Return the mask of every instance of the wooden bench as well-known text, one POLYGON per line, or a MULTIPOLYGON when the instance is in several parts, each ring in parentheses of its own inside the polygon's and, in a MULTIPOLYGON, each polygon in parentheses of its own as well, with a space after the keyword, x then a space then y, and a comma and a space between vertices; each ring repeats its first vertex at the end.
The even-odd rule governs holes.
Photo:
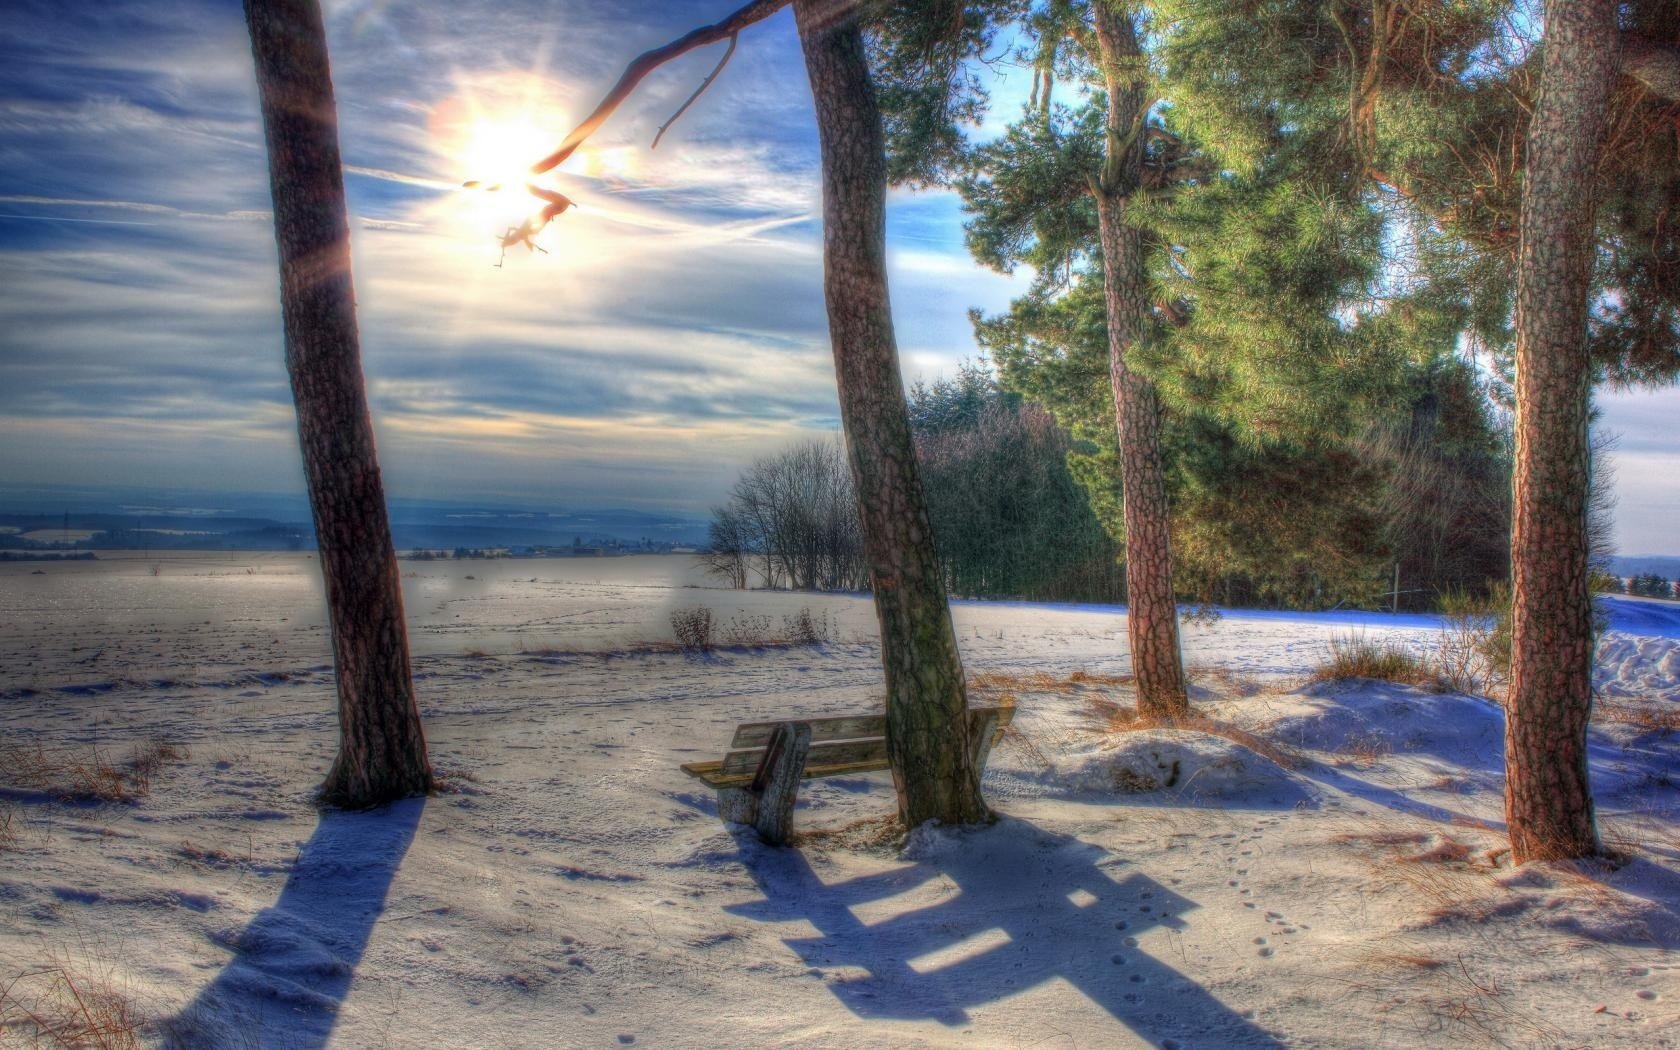
MULTIPOLYGON (((753 825, 765 842, 780 846, 788 840, 799 781, 888 769, 885 715, 856 715, 817 719, 740 724, 723 760, 683 764, 682 770, 717 790, 720 819, 753 825)), ((968 713, 976 768, 983 771, 992 747, 1013 719, 1014 706, 969 709, 968 713)))

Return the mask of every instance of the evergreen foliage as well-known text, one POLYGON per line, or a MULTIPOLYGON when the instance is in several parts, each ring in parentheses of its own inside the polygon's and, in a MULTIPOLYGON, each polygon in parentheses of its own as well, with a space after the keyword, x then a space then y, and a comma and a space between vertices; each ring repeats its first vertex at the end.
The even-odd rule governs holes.
MULTIPOLYGON (((1322 175, 1375 202, 1386 220, 1389 263, 1487 350, 1508 355, 1524 153, 1542 56, 1537 3, 1526 0, 1426 0, 1420 3, 1287 0, 1264 4, 1231 4, 1216 0, 1155 0, 1163 31, 1159 53, 1171 84, 1174 116, 1206 143, 1217 143, 1221 162, 1235 172, 1257 169, 1276 157, 1281 128, 1311 156, 1322 175)), ((1625 70, 1611 103, 1610 136, 1600 154, 1597 207, 1599 248, 1590 342, 1602 375, 1620 383, 1662 382, 1680 371, 1680 102, 1662 83, 1640 75, 1633 60, 1654 50, 1680 48, 1680 9, 1669 0, 1636 0, 1621 5, 1625 70)))
POLYGON ((1115 544, 1091 510, 1084 490, 1067 469, 1072 440, 1047 411, 1003 389, 989 370, 965 364, 954 379, 913 387, 909 393, 910 412, 937 546, 951 593, 962 596, 1072 601, 1123 601, 1124 581, 1115 544))

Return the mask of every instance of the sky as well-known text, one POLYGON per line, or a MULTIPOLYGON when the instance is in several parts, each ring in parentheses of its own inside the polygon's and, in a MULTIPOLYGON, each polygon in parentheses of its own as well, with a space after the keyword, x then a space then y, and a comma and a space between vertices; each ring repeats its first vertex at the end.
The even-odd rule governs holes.
MULTIPOLYGON (((447 4, 328 0, 327 19, 349 201, 364 366, 388 491, 394 498, 696 512, 718 503, 744 463, 798 438, 837 431, 838 410, 822 300, 817 146, 807 84, 789 11, 747 30, 722 76, 652 151, 652 135, 712 68, 721 44, 658 71, 553 181, 580 204, 542 235, 546 255, 514 249, 499 268, 496 236, 528 210, 528 197, 461 190, 462 181, 505 179, 553 148, 636 54, 728 12, 734 0, 625 4, 618 0, 460 0, 447 4)), ((249 47, 237 2, 111 0, 97 4, 8 0, 0 29, 0 484, 285 492, 303 489, 283 356, 267 173, 249 47)), ((973 266, 962 243, 960 208, 952 194, 894 192, 889 202, 890 271, 896 328, 906 377, 932 379, 977 356, 967 312, 1001 310, 1023 284, 973 266)), ((1623 552, 1680 554, 1680 391, 1605 395, 1605 425, 1618 433, 1618 545, 1623 552)), ((1003 116, 1028 86, 1023 72, 997 86, 1003 116)))

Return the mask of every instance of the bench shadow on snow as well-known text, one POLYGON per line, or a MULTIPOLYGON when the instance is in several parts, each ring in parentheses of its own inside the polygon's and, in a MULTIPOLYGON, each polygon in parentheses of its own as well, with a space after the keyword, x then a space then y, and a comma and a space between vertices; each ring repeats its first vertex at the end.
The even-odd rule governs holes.
MULTIPOLYGON (((761 922, 809 922, 818 934, 783 941, 808 966, 822 971, 829 989, 854 1015, 867 1020, 933 1021, 950 1027, 967 1024, 973 1011, 1059 980, 1072 985, 1115 1020, 1156 1045, 1172 1047, 1193 1039, 1199 1046, 1282 1047, 1283 1043, 1188 978, 1137 946, 1136 938, 1185 925, 1180 916, 1197 905, 1139 872, 1125 870, 1130 863, 1100 847, 1005 816, 993 828, 931 835, 931 848, 909 850, 910 864, 840 882, 825 882, 800 850, 765 848, 749 829, 735 828, 741 860, 764 898, 726 907, 733 914, 761 922), (938 881, 956 887, 935 904, 906 911, 889 899, 938 881)), ((1047 1033, 1058 1031, 1053 1017, 1034 1022, 1047 1033)))
POLYGON ((410 799, 371 811, 322 810, 314 833, 301 849, 277 901, 226 942, 236 953, 211 983, 166 1026, 168 1047, 195 1047, 213 1045, 284 1047, 288 1050, 314 1050, 327 1045, 373 929, 384 910, 387 893, 413 839, 425 805, 425 799, 410 799))

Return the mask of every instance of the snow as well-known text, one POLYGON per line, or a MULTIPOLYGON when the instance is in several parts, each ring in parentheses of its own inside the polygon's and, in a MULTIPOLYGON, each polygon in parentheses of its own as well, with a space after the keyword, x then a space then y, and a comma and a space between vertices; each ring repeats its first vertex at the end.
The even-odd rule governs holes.
POLYGON ((956 627, 978 703, 1014 697, 1020 710, 984 778, 1000 821, 984 829, 923 828, 897 842, 886 774, 825 779, 802 790, 799 849, 775 850, 717 819, 713 794, 677 766, 720 755, 738 721, 860 712, 880 704, 880 671, 867 598, 712 590, 687 559, 403 563, 416 671, 432 754, 453 790, 372 813, 317 813, 307 797, 330 763, 335 735, 330 659, 314 562, 305 555, 216 554, 0 568, 0 739, 70 755, 119 756, 149 738, 185 747, 133 804, 66 804, 9 791, 16 840, 0 849, 0 983, 52 957, 102 979, 164 1025, 147 1036, 188 1046, 479 1047, 1430 1046, 1443 1044, 1668 1047, 1680 1040, 1680 792, 1672 777, 1680 734, 1660 727, 1680 699, 1680 606, 1615 600, 1597 677, 1610 716, 1593 727, 1592 762, 1605 840, 1633 855, 1625 866, 1511 865, 1503 852, 1501 711, 1490 701, 1375 682, 1302 684, 1329 640, 1355 630, 1427 652, 1440 633, 1431 617, 1228 613, 1183 635, 1196 701, 1210 728, 1112 733, 1105 704, 1127 704, 1124 609, 957 602, 956 627), (835 621, 835 639, 821 646, 741 645, 690 657, 670 646, 669 612, 704 603, 729 620, 782 617, 806 607, 835 621))

